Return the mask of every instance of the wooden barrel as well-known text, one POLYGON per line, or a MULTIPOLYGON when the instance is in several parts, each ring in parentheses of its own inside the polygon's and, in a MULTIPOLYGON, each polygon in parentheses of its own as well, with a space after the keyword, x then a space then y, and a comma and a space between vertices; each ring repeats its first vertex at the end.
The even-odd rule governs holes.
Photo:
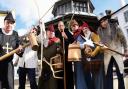
POLYGON ((74 44, 69 44, 68 51, 68 60, 69 62, 76 61, 80 61, 81 57, 81 52, 80 45, 77 43, 72 43, 74 44))

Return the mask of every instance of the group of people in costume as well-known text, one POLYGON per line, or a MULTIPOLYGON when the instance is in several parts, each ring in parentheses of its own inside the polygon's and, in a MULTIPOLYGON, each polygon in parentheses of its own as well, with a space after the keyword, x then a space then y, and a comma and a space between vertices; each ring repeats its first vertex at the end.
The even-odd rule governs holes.
MULTIPOLYGON (((56 88, 59 89, 64 89, 65 86, 63 85, 66 85, 66 89, 105 89, 109 87, 109 89, 113 89, 113 67, 115 67, 118 80, 118 89, 125 89, 125 86, 123 76, 123 66, 123 57, 127 55, 127 44, 125 36, 124 36, 122 31, 119 27, 117 21, 116 21, 112 19, 111 20, 109 16, 104 16, 98 21, 99 25, 98 29, 96 30, 94 30, 85 22, 80 26, 76 20, 71 20, 70 22, 70 26, 71 30, 65 28, 64 23, 61 21, 58 22, 58 30, 55 31, 55 37, 59 38, 60 40, 60 45, 64 48, 65 58, 65 64, 66 82, 63 80, 58 80, 56 81, 56 88), (68 57, 69 45, 72 44, 76 43, 76 42, 80 44, 81 53, 82 59, 81 57, 80 61, 74 61, 74 64, 73 63, 68 61, 68 57), (124 51, 124 56, 121 55, 108 49, 112 49, 121 53, 123 49, 124 51), (103 45, 98 45, 98 44, 102 44, 103 45), (89 45, 89 50, 88 48, 89 45)), ((52 85, 51 88, 49 86, 44 87, 42 86, 42 88, 48 89, 47 87, 50 89, 54 89, 52 85)), ((55 82, 54 80, 54 83, 47 79, 48 82, 52 84, 54 84, 55 82)), ((44 73, 43 77, 45 75, 44 73)), ((46 81, 45 79, 44 83, 46 81)))
MULTIPOLYGON (((11 13, 8 13, 4 20, 4 27, 0 29, 0 47, 1 51, 0 52, 0 56, 2 56, 8 53, 17 48, 20 49, 15 53, 19 56, 17 62, 19 66, 19 71, 18 69, 19 77, 19 89, 25 89, 26 76, 27 74, 30 81, 30 85, 31 89, 108 89, 113 89, 113 67, 115 67, 118 80, 118 89, 125 89, 125 86, 123 77, 124 69, 123 60, 123 56, 114 52, 108 49, 112 49, 116 51, 121 53, 123 49, 124 53, 124 56, 126 56, 128 52, 127 43, 123 33, 116 21, 111 19, 110 16, 105 16, 101 18, 98 22, 99 26, 97 30, 92 29, 91 26, 89 26, 88 22, 83 22, 82 26, 74 19, 69 22, 70 28, 70 29, 66 28, 64 23, 63 21, 59 21, 57 26, 59 26, 57 30, 54 29, 54 25, 53 24, 49 25, 46 29, 46 38, 41 39, 39 38, 41 34, 38 34, 37 39, 39 43, 43 43, 43 49, 39 49, 37 51, 33 50, 32 49, 30 45, 25 48, 22 47, 22 41, 20 40, 17 32, 12 29, 14 29, 15 21, 11 13), (79 47, 81 52, 81 56, 80 61, 76 61, 70 62, 68 61, 68 57, 69 45, 72 44, 77 44, 75 43, 79 44, 79 47), (61 63, 59 64, 58 62, 59 69, 63 70, 56 73, 57 74, 54 75, 63 77, 62 79, 55 78, 54 76, 53 70, 59 70, 54 67, 52 69, 49 64, 53 65, 51 63, 52 58, 53 58, 59 54, 60 56, 61 63), (37 66, 37 63, 38 59, 42 59, 37 54, 41 54, 41 50, 43 50, 42 68, 41 73, 39 77, 38 83, 37 85, 36 79, 36 75, 35 71, 37 66)), ((0 60, 0 89, 14 89, 14 70, 12 61, 13 57, 13 55, 12 55, 3 60, 0 60)), ((37 34, 37 30, 35 28, 31 30, 31 32, 37 34)))

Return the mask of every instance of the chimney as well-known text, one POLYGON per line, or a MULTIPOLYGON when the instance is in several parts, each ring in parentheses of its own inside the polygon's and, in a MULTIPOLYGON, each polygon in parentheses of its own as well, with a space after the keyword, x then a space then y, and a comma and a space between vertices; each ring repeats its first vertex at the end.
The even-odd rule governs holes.
POLYGON ((120 0, 121 7, 125 6, 126 4, 125 0, 120 0))

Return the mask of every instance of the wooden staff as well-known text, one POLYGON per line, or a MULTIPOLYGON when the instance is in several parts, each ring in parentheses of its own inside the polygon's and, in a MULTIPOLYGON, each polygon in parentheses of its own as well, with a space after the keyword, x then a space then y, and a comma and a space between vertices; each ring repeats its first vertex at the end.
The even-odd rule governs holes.
POLYGON ((62 47, 63 51, 63 61, 64 67, 63 65, 64 69, 64 89, 66 89, 66 67, 65 62, 66 64, 65 59, 66 61, 65 56, 65 41, 63 36, 63 49, 62 47))
POLYGON ((124 54, 119 52, 112 49, 111 49, 103 44, 102 44, 95 42, 93 43, 95 44, 106 49, 107 50, 109 50, 118 54, 122 56, 128 57, 128 54, 124 54))
MULTIPOLYGON (((0 57, 0 61, 2 61, 11 56, 15 53, 19 51, 19 48, 16 49, 0 57)), ((23 49, 24 48, 30 45, 30 43, 25 43, 27 44, 23 45, 23 49)))

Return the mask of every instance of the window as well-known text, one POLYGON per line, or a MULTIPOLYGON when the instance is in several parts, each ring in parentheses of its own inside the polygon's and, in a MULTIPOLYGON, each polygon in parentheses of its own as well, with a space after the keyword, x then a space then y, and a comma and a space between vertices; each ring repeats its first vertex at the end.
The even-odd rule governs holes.
POLYGON ((70 12, 71 10, 71 3, 69 1, 68 3, 64 3, 64 4, 58 6, 57 9, 56 14, 57 12, 57 17, 59 15, 63 15, 67 12, 70 12))
POLYGON ((59 14, 63 15, 65 12, 65 5, 61 5, 60 8, 61 6, 61 13, 59 14))
POLYGON ((125 10, 124 15, 125 22, 128 22, 128 11, 126 11, 125 10))
POLYGON ((61 14, 61 8, 62 7, 58 6, 57 11, 57 15, 61 14))
POLYGON ((128 28, 127 30, 127 38, 128 36, 128 28))
POLYGON ((70 12, 71 10, 71 3, 69 2, 65 4, 65 12, 70 12))
POLYGON ((75 10, 77 11, 86 12, 86 3, 80 2, 75 2, 74 5, 75 10))

